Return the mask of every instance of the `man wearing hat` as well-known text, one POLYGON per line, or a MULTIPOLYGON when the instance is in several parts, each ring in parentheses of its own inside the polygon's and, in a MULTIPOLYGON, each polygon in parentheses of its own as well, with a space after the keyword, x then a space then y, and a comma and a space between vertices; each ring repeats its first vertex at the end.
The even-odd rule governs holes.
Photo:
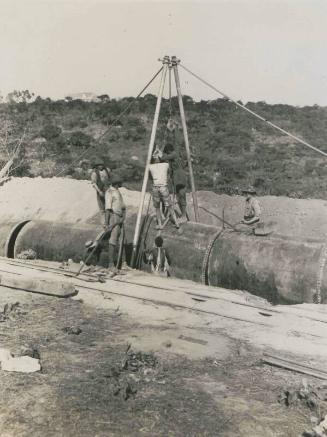
POLYGON ((261 210, 259 202, 256 197, 253 197, 256 195, 256 191, 253 186, 250 186, 245 189, 242 190, 242 193, 244 193, 246 197, 244 215, 243 221, 242 219, 241 224, 252 225, 256 223, 259 222, 261 214, 261 210))
POLYGON ((74 169, 75 174, 74 177, 80 179, 89 179, 92 172, 92 171, 90 168, 90 161, 86 159, 84 159, 79 162, 79 166, 78 167, 74 169))
POLYGON ((109 263, 108 268, 110 272, 115 273, 115 266, 117 255, 117 247, 119 243, 119 239, 121 231, 122 226, 126 216, 126 207, 121 193, 119 189, 122 185, 122 178, 117 175, 113 175, 110 187, 108 189, 105 194, 105 222, 107 226, 112 228, 109 239, 109 251, 108 255, 109 259, 109 263))
POLYGON ((96 191, 97 201, 101 215, 101 222, 105 227, 105 191, 109 188, 110 184, 110 169, 106 168, 104 164, 103 160, 99 159, 100 158, 95 158, 93 164, 93 169, 91 173, 91 179, 92 185, 96 191))

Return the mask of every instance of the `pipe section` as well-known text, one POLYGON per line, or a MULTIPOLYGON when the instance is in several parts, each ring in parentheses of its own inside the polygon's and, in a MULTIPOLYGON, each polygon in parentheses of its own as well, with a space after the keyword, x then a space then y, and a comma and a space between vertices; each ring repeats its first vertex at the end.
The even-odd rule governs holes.
POLYGON ((30 221, 25 219, 25 221, 15 222, 5 222, 1 223, 0 230, 0 256, 14 258, 14 247, 16 238, 21 229, 30 221))
POLYGON ((208 263, 208 280, 209 284, 231 289, 247 290, 253 294, 263 297, 273 303, 294 303, 313 302, 317 298, 317 294, 321 294, 321 302, 327 301, 327 277, 324 267, 321 263, 321 254, 324 249, 324 244, 319 242, 302 242, 283 238, 261 237, 233 232, 224 232, 216 241, 211 251, 208 263), (321 267, 323 275, 320 287, 317 283, 321 267))
MULTIPOLYGON (((217 227, 195 223, 188 223, 182 227, 181 233, 169 225, 161 234, 172 258, 172 276, 201 282, 201 278, 206 277, 210 285, 243 290, 265 298, 274 303, 298 303, 319 301, 323 303, 327 302, 326 245, 320 241, 305 242, 269 236, 265 237, 254 236, 226 230, 217 235, 217 227), (214 235, 219 236, 213 240, 214 235)), ((83 259, 86 241, 95 238, 102 229, 96 225, 75 225, 50 222, 29 221, 19 228, 15 225, 16 232, 7 225, 0 229, 0 247, 5 255, 6 233, 11 235, 11 251, 15 256, 23 250, 32 249, 36 251, 39 259, 61 261, 71 258, 77 262, 83 259)), ((151 226, 143 225, 139 248, 151 248, 157 234, 152 220, 151 226)), ((133 234, 135 227, 135 216, 128 218, 125 225, 126 235, 126 259, 130 261, 133 245, 133 234)), ((106 265, 106 242, 104 242, 101 264, 106 265)))

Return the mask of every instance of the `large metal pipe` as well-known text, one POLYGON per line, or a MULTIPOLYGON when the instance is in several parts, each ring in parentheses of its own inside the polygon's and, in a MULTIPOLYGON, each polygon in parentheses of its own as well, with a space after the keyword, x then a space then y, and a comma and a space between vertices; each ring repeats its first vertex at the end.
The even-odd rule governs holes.
MULTIPOLYGON (((326 245, 320 241, 305 242, 275 237, 260 237, 225 230, 218 235, 216 227, 194 223, 184 224, 182 235, 170 226, 161 233, 173 260, 172 271, 174 276, 200 282, 205 275, 211 285, 244 290, 263 297, 274 303, 297 303, 319 301, 327 303, 326 245), (217 239, 213 238, 217 233, 217 239)), ((16 234, 11 233, 11 247, 15 249, 13 255, 30 248, 36 251, 40 259, 60 261, 71 258, 78 262, 83 258, 85 241, 95 238, 100 229, 95 225, 76 225, 33 221, 25 223, 16 234)), ((140 247, 151 247, 157 233, 152 225, 148 228, 144 227, 141 236, 140 247)), ((128 218, 126 225, 126 239, 127 259, 131 252, 135 222, 135 216, 128 218)))
POLYGON ((60 261, 71 259, 77 262, 82 261, 85 250, 85 241, 94 239, 99 233, 100 227, 96 225, 75 225, 55 222, 43 221, 30 221, 22 228, 16 239, 14 249, 14 258, 23 251, 29 249, 35 250, 39 259, 47 260, 60 261))
POLYGON ((7 257, 14 257, 14 246, 17 236, 22 228, 30 221, 25 219, 24 221, 14 222, 10 221, 6 222, 2 222, 0 228, 0 256, 7 257))
POLYGON ((298 303, 318 301, 327 301, 327 276, 325 268, 325 262, 323 255, 325 251, 324 243, 318 242, 304 242, 282 238, 274 238, 246 235, 236 232, 224 232, 217 240, 213 246, 208 262, 208 277, 209 283, 231 289, 247 290, 268 300, 273 303, 298 303), (322 282, 318 284, 319 275, 322 274, 322 282))

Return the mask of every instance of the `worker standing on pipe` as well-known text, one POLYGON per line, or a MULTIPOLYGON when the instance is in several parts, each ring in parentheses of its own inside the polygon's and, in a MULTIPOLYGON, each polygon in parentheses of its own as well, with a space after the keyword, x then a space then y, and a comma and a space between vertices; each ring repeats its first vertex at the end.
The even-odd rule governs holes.
POLYGON ((169 164, 166 162, 162 162, 162 150, 156 149, 152 156, 152 162, 149 167, 150 174, 152 178, 153 182, 152 196, 153 202, 154 207, 156 211, 157 224, 156 229, 160 230, 163 229, 161 212, 160 209, 160 203, 162 202, 167 212, 167 218, 171 217, 174 223, 176 228, 179 229, 179 225, 173 208, 170 200, 170 196, 168 186, 169 164))
POLYGON ((109 261, 108 268, 110 276, 114 276, 117 272, 117 249, 122 226, 125 220, 126 214, 126 207, 121 193, 119 189, 122 185, 122 179, 118 176, 113 176, 112 178, 111 185, 105 194, 105 222, 108 227, 112 228, 109 240, 109 250, 108 255, 109 261))
POLYGON ((182 162, 172 143, 167 143, 163 151, 163 155, 162 160, 166 161, 170 164, 170 168, 172 177, 173 189, 174 193, 176 196, 177 203, 181 213, 181 217, 179 219, 180 223, 184 223, 188 221, 186 208, 187 208, 186 194, 187 176, 183 167, 182 162))
POLYGON ((250 186, 241 191, 246 195, 246 197, 244 215, 244 217, 241 223, 247 225, 254 225, 254 224, 259 222, 260 220, 261 212, 261 208, 259 202, 255 196, 256 195, 256 191, 253 186, 250 186))
POLYGON ((91 179, 92 185, 96 191, 97 201, 101 216, 101 223, 104 227, 106 226, 105 217, 105 191, 109 188, 110 184, 110 170, 104 164, 103 160, 98 158, 94 159, 92 174, 91 172, 91 179))

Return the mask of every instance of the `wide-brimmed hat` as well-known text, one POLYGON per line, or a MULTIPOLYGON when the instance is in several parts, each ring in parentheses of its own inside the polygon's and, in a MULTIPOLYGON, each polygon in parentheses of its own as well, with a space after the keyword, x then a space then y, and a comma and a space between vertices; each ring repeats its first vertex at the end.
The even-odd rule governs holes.
POLYGON ((111 185, 120 184, 124 183, 123 182, 123 178, 121 176, 117 175, 113 175, 111 179, 111 185))
POLYGON ((242 190, 243 193, 256 194, 256 191, 254 187, 252 186, 248 186, 247 188, 243 189, 242 190))
POLYGON ((158 148, 156 148, 153 153, 152 156, 155 159, 160 158, 158 159, 162 158, 163 154, 163 152, 158 148))

